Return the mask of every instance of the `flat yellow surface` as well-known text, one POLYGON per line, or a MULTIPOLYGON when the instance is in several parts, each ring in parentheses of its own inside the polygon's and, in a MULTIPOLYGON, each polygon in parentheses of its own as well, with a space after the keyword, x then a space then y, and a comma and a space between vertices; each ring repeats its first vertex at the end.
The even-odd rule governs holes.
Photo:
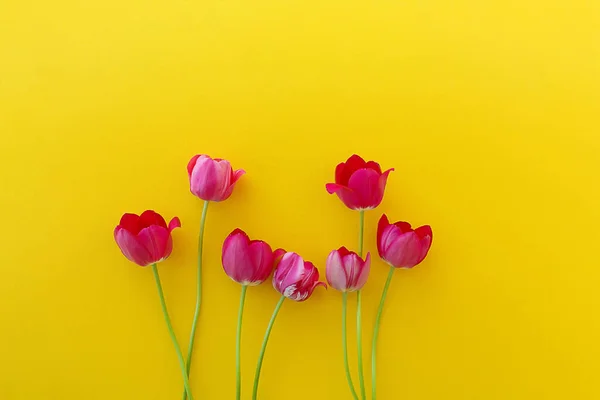
MULTIPOLYGON (((174 232, 174 255, 159 267, 178 337, 185 345, 193 312, 196 244, 202 202, 189 193, 185 165, 196 152, 226 158, 247 172, 229 200, 209 207, 205 253, 205 294, 191 384, 198 400, 234 399, 234 331, 240 287, 225 276, 220 265, 221 241, 236 227, 315 262, 322 272, 328 251, 341 245, 356 246, 358 217, 325 191, 336 164, 355 152, 393 168, 383 205, 367 214, 366 248, 375 253, 375 226, 382 211, 392 219, 432 225, 435 239, 428 259, 413 271, 396 271, 380 332, 379 400, 500 399, 599 399, 600 277, 599 236, 600 212, 600 2, 588 0, 408 1, 277 0, 127 1, 112 0, 0 1, 0 207, 3 221, 0 290, 0 400, 180 399, 181 378, 161 313, 151 272, 127 262, 116 247, 111 233, 122 213, 153 208, 167 217, 180 216, 184 227, 174 232)), ((285 302, 273 331, 263 369, 259 399, 350 399, 342 368, 340 338, 340 293, 319 289, 306 303, 285 302)), ((243 339, 243 398, 249 399, 252 377, 262 335, 278 296, 268 284, 248 290, 243 339)), ((369 368, 372 324, 387 268, 375 255, 372 274, 364 291, 365 361, 369 368)), ((355 362, 353 298, 351 304, 351 363, 355 362)))

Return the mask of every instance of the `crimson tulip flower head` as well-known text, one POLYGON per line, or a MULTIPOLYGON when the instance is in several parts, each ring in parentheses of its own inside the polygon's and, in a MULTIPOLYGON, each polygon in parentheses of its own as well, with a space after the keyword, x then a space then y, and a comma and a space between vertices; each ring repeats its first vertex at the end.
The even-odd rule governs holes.
POLYGON ((286 252, 282 248, 275 251, 275 270, 273 278, 273 285, 276 290, 284 296, 292 300, 300 302, 306 300, 312 293, 317 286, 327 287, 325 283, 319 281, 319 273, 316 267, 310 262, 303 260, 301 256, 293 252, 286 252))
POLYGON ((328 256, 326 264, 326 278, 330 286, 339 291, 346 292, 350 292, 362 289, 366 282, 370 271, 370 253, 367 253, 365 261, 354 252, 350 251, 345 247, 341 247, 337 250, 333 250, 328 256))
POLYGON ((163 261, 171 254, 173 245, 171 234, 172 230, 181 226, 179 218, 175 217, 167 225, 163 217, 159 214, 152 210, 148 210, 139 215, 126 213, 122 217, 119 224, 114 231, 114 237, 117 244, 125 257, 131 261, 141 266, 146 266, 163 261))
POLYGON ((273 267, 274 255, 271 248, 266 242, 259 240, 251 240, 245 232, 240 229, 236 229, 228 235, 224 242, 222 250, 222 262, 225 272, 232 280, 243 285, 254 286, 264 282, 271 274, 273 267))
POLYGON ((432 244, 432 231, 430 226, 426 225, 413 230, 408 222, 401 221, 391 224, 385 214, 379 220, 377 235, 377 244, 380 257, 389 264, 397 268, 411 268, 421 263, 426 256, 432 244))
POLYGON ((326 188, 330 194, 336 193, 342 202, 349 208, 355 210, 359 210, 372 209, 378 206, 382 201, 388 176, 390 172, 394 170, 393 168, 382 172, 380 165, 373 161, 364 162, 366 161, 358 155, 354 154, 345 162, 340 163, 336 168, 335 175, 335 183, 327 183, 326 188))
POLYGON ((190 184, 190 191, 196 196, 206 201, 214 201, 219 202, 229 198, 238 179, 246 172, 242 169, 233 171, 229 161, 217 158, 213 159, 207 155, 195 155, 189 162, 187 167, 190 184))

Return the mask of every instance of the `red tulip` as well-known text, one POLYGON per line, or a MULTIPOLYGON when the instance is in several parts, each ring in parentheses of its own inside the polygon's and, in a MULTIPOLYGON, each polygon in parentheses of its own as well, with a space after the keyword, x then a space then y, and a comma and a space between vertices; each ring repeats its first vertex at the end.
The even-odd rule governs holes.
POLYGON ((190 190, 196 196, 207 201, 221 201, 226 200, 230 196, 237 181, 245 172, 244 170, 233 170, 230 164, 227 160, 219 159, 213 159, 206 155, 196 155, 190 161, 187 166, 190 184, 190 190))
POLYGON ((273 285, 276 290, 284 296, 295 301, 304 301, 310 296, 315 288, 320 285, 326 287, 325 283, 319 281, 319 273, 317 269, 311 262, 305 261, 298 254, 291 252, 286 252, 282 249, 278 249, 275 254, 275 271, 273 279, 273 285))
POLYGON ((336 167, 335 176, 335 183, 327 183, 326 188, 330 194, 336 193, 342 202, 351 209, 356 210, 372 209, 378 206, 382 201, 388 176, 393 169, 389 169, 382 173, 382 171, 378 163, 371 161, 366 162, 359 156, 354 153, 345 163, 341 163, 336 167))
POLYGON ((430 248, 432 241, 432 231, 430 226, 426 225, 413 230, 408 222, 397 222, 391 225, 385 213, 379 221, 377 235, 377 244, 380 257, 393 267, 400 268, 411 268, 419 264, 426 256, 430 248))
POLYGON ((170 221, 168 226, 162 216, 152 210, 148 210, 139 215, 126 213, 122 217, 119 224, 114 231, 114 237, 120 249, 127 259, 141 266, 147 266, 164 260, 171 254, 172 248, 172 241, 171 232, 173 229, 181 226, 179 218, 175 217, 170 221))
POLYGON ((344 247, 341 247, 337 250, 333 250, 329 255, 326 264, 326 278, 330 286, 337 290, 344 292, 350 292, 359 290, 366 284, 370 269, 370 254, 368 252, 364 261, 354 252, 350 251, 344 247))
POLYGON ((231 279, 240 284, 252 286, 257 285, 265 281, 272 273, 274 256, 270 246, 266 242, 258 240, 250 240, 247 234, 240 229, 235 229, 224 241, 222 252, 222 262, 225 272, 231 279))

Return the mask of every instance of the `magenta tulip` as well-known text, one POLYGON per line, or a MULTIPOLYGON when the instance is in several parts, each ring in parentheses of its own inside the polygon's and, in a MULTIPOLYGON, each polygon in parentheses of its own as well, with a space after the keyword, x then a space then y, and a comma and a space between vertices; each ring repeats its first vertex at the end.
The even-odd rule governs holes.
POLYGON ((275 270, 273 281, 273 285, 276 290, 284 296, 295 301, 304 301, 309 297, 317 286, 327 287, 325 283, 319 281, 319 273, 317 269, 311 262, 305 261, 298 254, 291 252, 286 252, 282 255, 283 250, 279 249, 276 253, 275 270))
POLYGON ((344 292, 350 292, 362 289, 366 282, 370 271, 370 253, 367 253, 365 261, 354 252, 350 251, 344 247, 341 247, 337 250, 333 250, 329 255, 326 264, 326 278, 330 286, 337 290, 344 292))
POLYGON ((380 257, 389 264, 397 268, 411 268, 421 263, 426 256, 432 243, 432 231, 430 226, 426 225, 413 230, 408 222, 401 221, 391 224, 384 213, 379 221, 377 235, 377 244, 380 257))
POLYGON ((190 161, 187 166, 190 184, 190 190, 196 196, 204 200, 217 202, 225 200, 230 197, 236 182, 245 172, 244 170, 233 170, 229 162, 226 160, 216 158, 214 159, 206 155, 196 155, 190 161))
POLYGON ((225 239, 222 250, 222 262, 225 272, 232 280, 243 285, 254 286, 264 282, 272 273, 274 256, 270 246, 266 242, 258 240, 250 240, 247 234, 240 229, 236 229, 225 239))
POLYGON ((359 156, 354 154, 345 162, 340 163, 336 168, 335 175, 335 183, 328 183, 326 186, 327 191, 331 194, 335 193, 346 206, 354 210, 359 210, 372 209, 378 206, 382 201, 389 173, 394 170, 393 168, 382 172, 380 165, 372 160, 367 162, 359 156))
POLYGON ((147 266, 165 260, 171 253, 173 247, 171 233, 173 229, 181 226, 179 218, 175 217, 170 221, 168 226, 162 216, 152 210, 148 210, 139 215, 126 213, 122 217, 119 224, 114 231, 114 237, 120 249, 127 259, 141 266, 147 266))

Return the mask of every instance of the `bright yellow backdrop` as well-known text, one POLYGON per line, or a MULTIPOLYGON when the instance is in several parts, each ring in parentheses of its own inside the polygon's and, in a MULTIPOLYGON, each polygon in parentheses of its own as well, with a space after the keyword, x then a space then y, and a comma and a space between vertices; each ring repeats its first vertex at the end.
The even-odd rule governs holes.
MULTIPOLYGON (((193 309, 196 244, 201 202, 189 193, 185 165, 191 156, 200 152, 224 158, 247 171, 229 201, 209 207, 205 256, 205 295, 192 380, 197 400, 234 398, 234 330, 240 288, 225 276, 220 265, 220 243, 234 227, 243 227, 251 236, 300 253, 323 270, 330 249, 356 245, 358 217, 325 191, 336 164, 354 152, 379 161, 384 168, 394 167, 382 206, 367 214, 366 248, 375 253, 375 225, 380 214, 434 227, 434 243, 428 260, 412 271, 398 271, 391 288, 380 337, 380 399, 598 399, 600 267, 598 252, 600 143, 600 2, 588 0, 408 1, 277 0, 35 1, 3 0, 0 4, 0 168, 3 229, 0 292, 0 399, 179 399, 181 383, 175 356, 162 319, 151 271, 126 262, 115 245, 111 233, 121 214, 150 208, 181 219, 184 227, 174 233, 174 255, 160 266, 169 307, 181 342, 186 343, 193 309)), ((285 303, 268 347, 260 393, 262 399, 349 399, 340 358, 340 293, 319 289, 306 303, 285 303)), ((248 291, 243 341, 244 396, 248 399, 256 357, 267 321, 278 297, 269 284, 248 291)), ((371 339, 371 326, 387 268, 376 256, 365 294, 365 348, 371 339)))

